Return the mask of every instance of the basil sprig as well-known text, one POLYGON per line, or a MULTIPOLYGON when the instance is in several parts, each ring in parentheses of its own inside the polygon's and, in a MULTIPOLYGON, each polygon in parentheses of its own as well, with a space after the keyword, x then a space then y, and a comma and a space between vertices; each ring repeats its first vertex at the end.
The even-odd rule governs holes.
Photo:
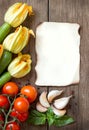
POLYGON ((46 111, 48 112, 43 113, 39 112, 36 110, 31 110, 29 117, 28 122, 34 125, 44 125, 46 122, 46 120, 49 126, 53 125, 59 127, 60 127, 70 124, 74 122, 74 120, 71 116, 65 115, 61 117, 54 114, 51 108, 50 108, 46 111))

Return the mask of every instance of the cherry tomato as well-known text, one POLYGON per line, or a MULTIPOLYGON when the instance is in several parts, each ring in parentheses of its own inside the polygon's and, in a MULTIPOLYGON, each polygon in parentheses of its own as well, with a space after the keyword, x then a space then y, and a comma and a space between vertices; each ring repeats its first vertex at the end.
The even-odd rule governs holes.
POLYGON ((23 122, 27 120, 29 113, 28 111, 24 113, 21 113, 17 111, 16 111, 14 108, 10 114, 10 116, 15 117, 20 121, 23 122))
POLYGON ((3 87, 2 92, 3 94, 7 94, 13 96, 15 96, 18 92, 19 89, 18 88, 17 84, 13 82, 7 82, 3 87))
POLYGON ((20 130, 20 128, 19 124, 15 123, 17 122, 13 122, 8 124, 7 123, 6 130, 20 130))
POLYGON ((29 108, 29 103, 27 99, 23 97, 20 97, 16 98, 16 99, 14 103, 14 106, 15 110, 16 110, 21 113, 27 112, 29 108))
POLYGON ((8 98, 6 96, 2 95, 0 95, 0 108, 3 108, 8 109, 10 105, 9 102, 8 98))
POLYGON ((36 88, 30 85, 22 87, 21 92, 21 94, 25 95, 26 96, 27 96, 29 102, 32 103, 37 97, 37 92, 36 88))

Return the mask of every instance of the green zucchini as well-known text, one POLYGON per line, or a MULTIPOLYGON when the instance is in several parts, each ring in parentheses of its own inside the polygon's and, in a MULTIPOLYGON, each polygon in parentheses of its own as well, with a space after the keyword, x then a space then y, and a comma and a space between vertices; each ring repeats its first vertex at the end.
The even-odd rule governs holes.
POLYGON ((0 60, 0 76, 2 73, 7 67, 11 61, 12 59, 12 53, 6 50, 4 50, 3 54, 0 60))
POLYGON ((9 72, 6 72, 3 74, 2 75, 0 78, 0 88, 7 82, 12 78, 12 77, 9 72))
POLYGON ((2 42, 7 35, 10 31, 12 27, 11 26, 10 24, 6 23, 4 23, 0 28, 0 44, 2 44, 2 42))

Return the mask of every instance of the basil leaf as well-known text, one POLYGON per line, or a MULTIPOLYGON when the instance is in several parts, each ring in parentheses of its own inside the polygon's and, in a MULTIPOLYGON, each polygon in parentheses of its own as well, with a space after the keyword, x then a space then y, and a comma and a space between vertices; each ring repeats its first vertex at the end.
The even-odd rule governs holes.
POLYGON ((28 122, 34 125, 41 125, 45 124, 46 120, 46 115, 42 113, 35 110, 32 110, 29 117, 28 122))
POLYGON ((70 124, 74 122, 74 119, 72 117, 65 115, 62 117, 56 118, 53 124, 54 125, 60 127, 70 124))
POLYGON ((45 115, 45 114, 40 112, 36 110, 31 110, 30 115, 35 116, 40 116, 44 117, 45 115))
POLYGON ((49 126, 50 126, 54 123, 55 119, 54 116, 55 116, 52 109, 50 107, 46 113, 47 119, 49 126))
POLYGON ((53 110, 51 109, 53 108, 48 108, 47 112, 43 113, 39 112, 36 110, 31 110, 30 115, 28 121, 30 123, 34 125, 42 125, 46 123, 46 119, 50 127, 52 125, 60 127, 67 125, 74 122, 74 119, 72 117, 65 115, 61 117, 54 114, 53 110))
POLYGON ((46 118, 44 117, 30 117, 29 119, 29 123, 33 124, 34 125, 41 125, 45 124, 46 120, 46 118))

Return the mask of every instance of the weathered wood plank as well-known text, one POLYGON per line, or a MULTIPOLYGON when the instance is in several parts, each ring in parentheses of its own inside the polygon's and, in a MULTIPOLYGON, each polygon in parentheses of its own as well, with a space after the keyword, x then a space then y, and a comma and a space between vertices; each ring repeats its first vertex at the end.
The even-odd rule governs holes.
MULTIPOLYGON (((89 88, 88 90, 89 82, 88 80, 89 76, 89 41, 88 37, 89 37, 89 17, 89 1, 87 0, 84 1, 84 0, 49 0, 49 21, 64 22, 74 22, 79 23, 81 27, 80 31, 81 39, 81 44, 80 48, 81 56, 81 61, 80 78, 80 84, 78 85, 72 85, 67 87, 63 87, 63 88, 66 92, 66 96, 67 95, 72 92, 74 93, 74 97, 71 101, 70 103, 71 105, 71 109, 69 110, 69 114, 70 114, 74 117, 76 122, 74 124, 61 128, 50 127, 49 129, 52 130, 59 130, 57 129, 64 130, 88 130, 89 128, 89 111, 88 113, 89 105, 88 101, 89 99, 89 88)), ((61 88, 55 87, 50 87, 50 90, 55 88, 59 89, 61 88)))
MULTIPOLYGON (((34 15, 29 18, 28 16, 27 20, 22 24, 29 28, 33 29, 35 33, 36 26, 41 22, 49 20, 48 19, 48 5, 47 7, 48 0, 40 1, 42 0, 19 0, 19 2, 24 2, 28 3, 28 4, 33 6, 34 14, 34 15)), ((24 49, 23 53, 30 53, 32 58, 32 69, 30 74, 29 74, 25 77, 21 79, 12 79, 12 80, 17 82, 19 86, 20 87, 24 86, 22 85, 30 84, 35 86, 35 82, 36 76, 34 66, 35 68, 36 61, 35 46, 35 39, 31 37, 31 40, 27 47, 24 49)), ((9 0, 0 0, 0 25, 2 24, 4 20, 3 21, 4 15, 9 6, 16 2, 18 2, 18 0, 13 0, 15 1, 9 0)), ((31 126, 30 124, 26 123, 22 123, 22 125, 21 130, 26 130, 30 129, 33 130, 37 130, 41 129, 46 130, 47 128, 46 124, 45 126, 31 126)), ((44 90, 47 90, 47 87, 42 87, 44 88, 39 87, 39 89, 37 86, 37 88, 39 92, 39 93, 44 90)))
POLYGON ((79 122, 78 129, 87 130, 89 129, 89 111, 88 113, 89 107, 89 102, 88 104, 89 100, 89 12, 88 14, 89 10, 89 2, 88 0, 84 0, 86 1, 83 1, 82 6, 82 14, 83 12, 82 21, 82 27, 81 32, 82 34, 81 45, 82 43, 81 48, 81 81, 79 87, 79 116, 80 114, 79 118, 82 120, 79 120, 79 122))
MULTIPOLYGON (((46 129, 55 130, 59 130, 57 129, 64 130, 88 130, 89 128, 89 111, 88 113, 89 107, 89 88, 88 90, 89 82, 88 80, 89 76, 89 55, 88 57, 89 51, 89 38, 88 40, 89 34, 89 10, 89 1, 87 0, 49 0, 49 21, 72 22, 76 22, 80 24, 81 28, 80 32, 81 38, 81 44, 80 48, 81 56, 81 63, 80 78, 81 76, 80 84, 78 85, 72 85, 67 87, 63 87, 63 88, 65 91, 65 95, 69 95, 72 91, 73 92, 75 97, 71 100, 70 105, 71 103, 71 108, 68 113, 74 117, 76 121, 74 124, 61 128, 52 127, 48 128, 47 127, 46 125, 41 127, 30 126, 30 124, 24 123, 22 125, 21 130, 26 130, 30 129, 35 130, 41 129, 46 130, 46 129)), ((35 13, 36 14, 29 19, 29 18, 22 24, 24 25, 35 30, 36 27, 39 22, 46 21, 48 20, 48 0, 40 1, 42 0, 19 0, 21 2, 27 2, 27 3, 32 5, 34 9, 35 13)), ((20 87, 26 84, 31 83, 32 85, 36 85, 34 84, 36 76, 34 68, 36 63, 36 56, 34 47, 35 43, 35 41, 32 37, 30 43, 23 52, 25 53, 26 52, 31 53, 33 62, 32 65, 32 70, 30 74, 20 80, 16 80, 14 78, 13 81, 15 81, 18 83, 20 87)), ((0 0, 0 26, 3 22, 3 20, 4 14, 9 6, 16 2, 18 2, 18 0, 14 0, 15 1, 9 0, 0 0)), ((48 88, 44 87, 40 87, 38 91, 40 92, 48 88)), ((61 89, 58 87, 51 87, 48 89, 56 89, 54 88, 61 89)))

